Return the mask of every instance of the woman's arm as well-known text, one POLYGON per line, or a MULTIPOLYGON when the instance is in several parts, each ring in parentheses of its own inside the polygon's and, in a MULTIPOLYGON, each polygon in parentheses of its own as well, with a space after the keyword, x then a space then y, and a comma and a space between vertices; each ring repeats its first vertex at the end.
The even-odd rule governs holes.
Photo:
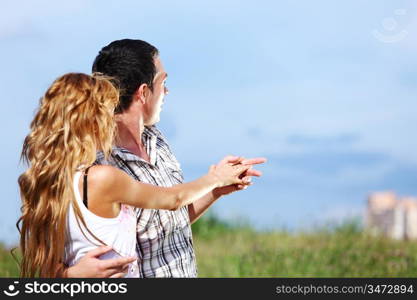
POLYGON ((221 166, 211 166, 208 173, 198 179, 188 183, 180 184, 170 187, 161 187, 136 181, 119 169, 109 166, 94 166, 90 169, 88 177, 88 187, 93 186, 96 200, 117 203, 122 203, 142 208, 175 210, 181 207, 189 204, 200 198, 215 188, 235 184, 249 184, 244 180, 239 178, 240 175, 250 168, 250 166, 228 164, 221 166))

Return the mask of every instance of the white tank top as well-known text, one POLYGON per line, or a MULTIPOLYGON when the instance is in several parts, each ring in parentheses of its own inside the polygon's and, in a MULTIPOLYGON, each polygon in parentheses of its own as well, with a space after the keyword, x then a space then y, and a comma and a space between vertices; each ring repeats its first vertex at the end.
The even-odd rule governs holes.
MULTIPOLYGON (((136 250, 136 213, 134 207, 127 205, 121 204, 121 209, 119 215, 114 218, 106 218, 98 216, 86 208, 81 198, 78 186, 79 181, 82 171, 77 171, 74 176, 73 187, 76 200, 88 228, 95 236, 115 250, 98 257, 101 259, 106 259, 120 257, 137 257, 136 250)), ((67 231, 65 247, 65 263, 69 266, 75 265, 85 254, 91 250, 96 249, 101 243, 91 236, 85 228, 80 228, 82 225, 81 221, 77 222, 75 212, 72 204, 70 204, 67 217, 67 231)), ((137 260, 130 264, 128 273, 125 277, 139 277, 137 260)))

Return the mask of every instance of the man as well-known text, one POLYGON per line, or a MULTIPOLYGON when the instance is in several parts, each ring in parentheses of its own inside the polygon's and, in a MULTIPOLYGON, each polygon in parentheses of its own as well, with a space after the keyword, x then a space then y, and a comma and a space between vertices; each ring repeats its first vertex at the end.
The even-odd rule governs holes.
MULTIPOLYGON (((115 165, 137 180, 155 185, 167 187, 184 182, 179 164, 169 147, 167 141, 155 125, 159 121, 161 109, 168 90, 165 84, 168 75, 165 70, 156 48, 145 41, 124 39, 112 42, 101 50, 93 63, 93 72, 98 72, 110 76, 121 92, 120 103, 115 112, 118 132, 116 139, 116 146, 113 150, 111 159, 107 162, 99 152, 96 163, 115 165)), ((138 209, 137 220, 137 249, 140 277, 197 277, 197 272, 192 237, 191 226, 219 197, 244 188, 242 186, 230 186, 222 188, 217 188, 192 204, 176 211, 149 209, 138 209)), ((102 247, 88 253, 79 263, 67 270, 67 277, 122 277, 126 271, 126 265, 133 259, 125 258, 107 260, 98 260, 99 256, 109 251, 110 247, 102 247)), ((218 164, 233 163, 255 164, 264 162, 264 159, 245 160, 239 157, 227 156, 218 164)), ((250 170, 244 176, 261 176, 260 171, 250 170)))

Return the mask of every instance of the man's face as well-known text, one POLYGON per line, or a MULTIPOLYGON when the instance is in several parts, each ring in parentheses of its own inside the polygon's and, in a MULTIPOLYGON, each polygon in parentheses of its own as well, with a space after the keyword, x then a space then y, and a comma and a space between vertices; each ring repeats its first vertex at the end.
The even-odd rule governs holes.
POLYGON ((168 94, 168 90, 165 85, 166 80, 168 75, 165 71, 161 61, 159 57, 156 57, 154 60, 156 70, 156 74, 154 78, 153 85, 153 91, 149 91, 146 103, 144 107, 144 114, 145 118, 144 121, 144 125, 153 125, 159 122, 161 109, 164 101, 164 95, 168 94))

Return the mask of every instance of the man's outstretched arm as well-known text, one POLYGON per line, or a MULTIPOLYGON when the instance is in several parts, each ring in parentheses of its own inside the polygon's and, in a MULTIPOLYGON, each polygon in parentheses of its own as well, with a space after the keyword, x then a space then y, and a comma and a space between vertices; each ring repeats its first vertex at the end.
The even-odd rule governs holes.
MULTIPOLYGON (((243 189, 247 188, 247 186, 237 185, 231 185, 224 187, 215 189, 188 206, 188 210, 191 224, 198 220, 207 210, 213 203, 221 197, 243 189)), ((251 165, 260 164, 266 162, 266 158, 262 158, 244 159, 243 157, 231 156, 227 156, 221 160, 217 165, 229 163, 238 164, 251 165)), ((243 175, 249 180, 253 175, 258 177, 262 175, 261 171, 250 169, 243 175)))

